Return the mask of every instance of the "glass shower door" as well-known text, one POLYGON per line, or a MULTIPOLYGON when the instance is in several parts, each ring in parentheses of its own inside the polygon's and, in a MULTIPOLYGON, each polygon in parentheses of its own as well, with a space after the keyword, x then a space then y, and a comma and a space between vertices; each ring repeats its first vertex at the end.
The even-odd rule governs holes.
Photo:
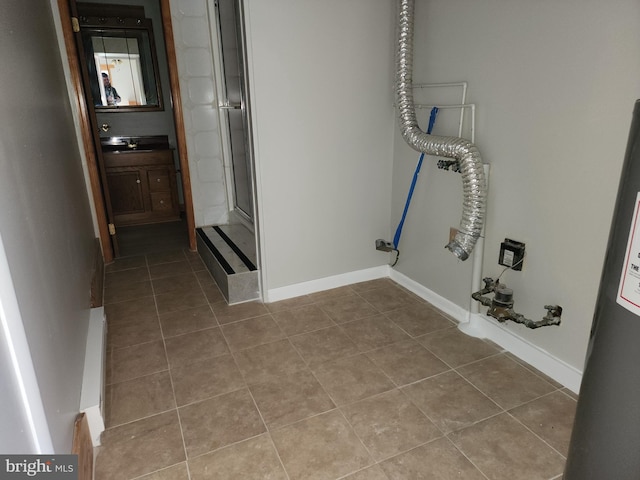
POLYGON ((222 108, 226 111, 230 144, 233 187, 233 194, 234 210, 247 220, 254 224, 253 184, 252 151, 250 123, 247 87, 245 46, 243 26, 242 8, 238 0, 216 0, 218 27, 220 42, 225 97, 222 108))

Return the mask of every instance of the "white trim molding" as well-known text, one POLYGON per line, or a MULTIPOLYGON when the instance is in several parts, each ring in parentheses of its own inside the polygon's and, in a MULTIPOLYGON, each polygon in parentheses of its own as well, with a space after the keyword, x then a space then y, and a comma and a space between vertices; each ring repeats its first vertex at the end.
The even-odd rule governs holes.
POLYGON ((388 277, 390 268, 388 265, 381 266, 350 272, 282 287, 266 290, 264 297, 265 303, 269 303, 336 288, 356 283, 388 277))

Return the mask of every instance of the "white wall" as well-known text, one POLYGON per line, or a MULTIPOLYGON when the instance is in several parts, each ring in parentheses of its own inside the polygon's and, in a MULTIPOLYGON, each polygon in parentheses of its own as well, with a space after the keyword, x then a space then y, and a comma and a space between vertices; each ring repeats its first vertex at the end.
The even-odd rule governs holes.
POLYGON ((94 240, 92 221, 72 114, 49 0, 35 2, 3 1, 0 7, 0 57, 4 65, 0 72, 0 84, 6 94, 0 96, 0 225, 2 267, 0 271, 0 304, 4 335, 0 350, 3 356, 15 348, 17 362, 12 370, 13 381, 24 381, 26 397, 22 396, 9 384, 7 394, 15 400, 20 397, 24 405, 39 405, 47 420, 36 416, 37 428, 29 432, 12 425, 15 430, 0 429, 0 444, 23 445, 28 444, 61 453, 70 452, 72 442, 73 422, 78 413, 89 315, 90 287, 94 240), (33 439, 33 431, 41 433, 42 438, 33 439), (19 340, 25 338, 28 346, 19 340))
POLYGON ((171 12, 178 67, 190 170, 195 222, 197 226, 227 223, 229 209, 224 166, 218 120, 216 88, 214 77, 211 37, 212 24, 209 23, 207 0, 171 0, 171 12))
MULTIPOLYGON (((501 279, 514 290, 516 311, 537 320, 545 313, 543 305, 557 303, 564 307, 562 325, 533 331, 510 323, 504 327, 581 371, 582 368, 634 102, 640 95, 640 3, 634 0, 599 1, 593 0, 538 1, 516 0, 417 0, 414 82, 469 81, 469 101, 478 104, 476 142, 486 162, 492 164, 483 275, 495 277, 503 270, 497 263, 500 242, 507 237, 526 242, 527 254, 523 272, 506 272, 501 279)), ((468 308, 470 265, 460 263, 443 247, 447 240, 449 226, 457 226, 460 218, 461 194, 460 179, 431 167, 421 178, 404 234, 398 271, 462 307, 468 308)), ((410 178, 417 157, 396 133, 393 190, 392 224, 399 220, 410 178)))
POLYGON ((263 262, 267 276, 264 288, 268 290, 385 264, 388 258, 374 249, 374 239, 389 236, 391 158, 393 131, 392 84, 395 13, 393 2, 386 0, 326 0, 321 2, 314 0, 248 0, 246 4, 249 41, 249 60, 257 170, 258 204, 263 262))

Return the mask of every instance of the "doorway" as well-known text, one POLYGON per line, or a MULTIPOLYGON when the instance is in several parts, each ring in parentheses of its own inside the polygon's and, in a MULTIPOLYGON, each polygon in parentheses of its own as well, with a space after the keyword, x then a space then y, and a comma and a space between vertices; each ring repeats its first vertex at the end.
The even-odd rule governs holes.
MULTIPOLYGON (((130 138, 154 136, 161 133, 148 126, 154 123, 134 117, 153 112, 154 107, 147 107, 133 113, 120 113, 119 106, 107 105, 99 113, 94 105, 86 67, 83 71, 81 63, 82 47, 73 36, 80 36, 80 22, 77 16, 77 0, 57 0, 62 20, 63 32, 71 70, 71 81, 75 89, 80 115, 80 125, 101 243, 105 262, 110 263, 118 253, 118 231, 111 202, 102 146, 105 140, 122 137, 134 150, 137 143, 130 138), (131 128, 136 125, 143 125, 143 130, 136 133, 131 128)), ((169 193, 158 190, 171 175, 169 171, 166 175, 158 169, 151 169, 131 182, 131 187, 145 190, 141 184, 153 177, 158 183, 145 191, 149 194, 145 208, 158 211, 166 207, 170 198, 180 202, 182 207, 179 219, 174 208, 171 219, 181 224, 185 248, 196 251, 195 228, 186 144, 186 135, 182 116, 176 57, 169 4, 169 0, 140 0, 139 3, 156 10, 153 14, 153 29, 157 32, 154 36, 160 59, 164 62, 160 91, 164 91, 164 107, 155 109, 171 117, 172 125, 163 135, 170 139, 171 157, 169 161, 175 167, 179 180, 173 182, 179 193, 169 193)), ((159 237, 162 228, 148 228, 148 222, 140 221, 142 230, 155 230, 152 236, 159 237)), ((90 0, 84 3, 112 3, 105 0, 90 0)), ((139 227, 130 223, 120 228, 132 229, 139 227)), ((135 108, 121 108, 133 112, 135 108)), ((136 217, 135 212, 128 219, 136 217)), ((164 220, 159 217, 155 221, 164 220)))
POLYGON ((246 56, 245 23, 242 0, 207 0, 207 7, 212 46, 216 100, 213 107, 217 109, 225 177, 228 211, 219 224, 208 224, 197 229, 198 252, 213 276, 228 304, 240 303, 260 298, 259 266, 257 236, 258 223, 256 213, 253 146, 246 56))

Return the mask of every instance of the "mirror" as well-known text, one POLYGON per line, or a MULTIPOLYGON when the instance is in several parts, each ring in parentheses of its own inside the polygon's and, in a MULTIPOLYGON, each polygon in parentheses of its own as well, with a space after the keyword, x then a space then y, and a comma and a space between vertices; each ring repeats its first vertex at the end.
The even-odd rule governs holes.
POLYGON ((163 109, 153 37, 150 22, 145 19, 139 19, 135 28, 114 28, 104 27, 88 28, 83 25, 81 31, 84 55, 88 73, 91 94, 96 111, 147 111, 163 109))

